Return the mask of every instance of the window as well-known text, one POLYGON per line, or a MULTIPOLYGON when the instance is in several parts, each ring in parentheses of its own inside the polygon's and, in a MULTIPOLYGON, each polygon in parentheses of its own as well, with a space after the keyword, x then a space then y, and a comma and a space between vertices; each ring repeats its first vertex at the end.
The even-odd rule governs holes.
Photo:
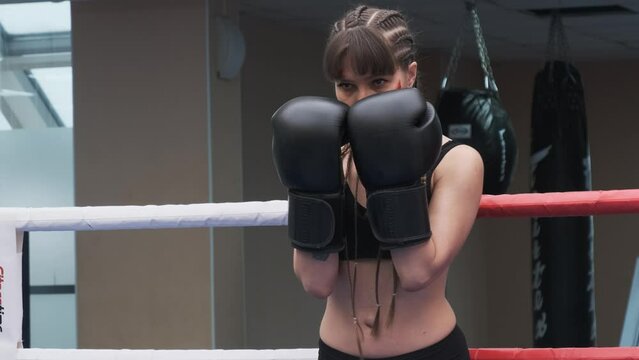
POLYGON ((45 2, 34 2, 0 5, 0 39, 2 52, 1 56, 0 79, 0 130, 19 129, 30 129, 46 127, 72 127, 72 106, 71 37, 70 4, 66 1, 57 3, 45 2))
MULTIPOLYGON (((0 207, 74 206, 72 69, 71 58, 71 18, 69 1, 55 2, 35 2, 31 0, 23 3, 13 0, 11 4, 0 4, 0 179, 0 207)), ((32 232, 29 237, 28 249, 30 306, 24 309, 31 314, 23 337, 28 347, 76 348, 77 344, 75 311, 75 234, 71 232, 32 232)))

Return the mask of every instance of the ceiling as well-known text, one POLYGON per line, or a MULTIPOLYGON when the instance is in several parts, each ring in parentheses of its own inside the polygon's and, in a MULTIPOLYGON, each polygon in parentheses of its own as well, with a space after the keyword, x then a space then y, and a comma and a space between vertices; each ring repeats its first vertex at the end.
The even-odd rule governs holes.
MULTIPOLYGON (((577 60, 639 59, 639 0, 477 0, 477 6, 490 58, 494 60, 519 59, 544 60, 551 17, 534 15, 527 10, 561 7, 565 8, 589 6, 620 6, 628 9, 631 13, 597 14, 574 16, 562 16, 568 40, 570 57, 577 60)), ((398 9, 408 17, 412 30, 416 33, 422 52, 448 51, 453 46, 464 18, 464 0, 374 0, 366 1, 326 0, 240 0, 242 14, 273 20, 295 27, 309 28, 325 33, 331 24, 347 10, 361 3, 398 9)), ((475 51, 472 45, 472 35, 469 31, 465 37, 465 52, 475 51)))

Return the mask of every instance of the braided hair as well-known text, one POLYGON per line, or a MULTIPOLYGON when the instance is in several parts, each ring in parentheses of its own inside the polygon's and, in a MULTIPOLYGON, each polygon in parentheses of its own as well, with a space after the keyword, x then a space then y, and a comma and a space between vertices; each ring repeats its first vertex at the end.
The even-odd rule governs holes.
POLYGON ((375 8, 362 5, 346 13, 343 18, 335 22, 331 28, 324 54, 324 72, 327 78, 332 81, 340 78, 345 60, 349 61, 352 68, 358 75, 386 75, 394 73, 398 66, 406 70, 410 63, 416 60, 416 47, 414 36, 410 31, 406 19, 399 11, 375 8))

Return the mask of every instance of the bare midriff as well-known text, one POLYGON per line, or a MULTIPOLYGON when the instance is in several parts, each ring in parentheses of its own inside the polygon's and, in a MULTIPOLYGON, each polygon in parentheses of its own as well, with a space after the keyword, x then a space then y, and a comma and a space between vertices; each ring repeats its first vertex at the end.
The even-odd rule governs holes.
MULTIPOLYGON (((377 308, 375 289, 376 259, 357 260, 357 274, 354 290, 355 313, 361 332, 362 356, 367 357, 385 357, 399 355, 424 348, 436 343, 445 338, 454 329, 456 322, 455 315, 445 296, 445 288, 447 272, 442 273, 421 290, 410 292, 403 290, 398 286, 395 298, 394 318, 388 325, 389 312, 393 291, 393 270, 391 260, 381 260, 378 283, 378 295, 380 307, 379 325, 377 334, 373 334, 373 324, 377 308)), ((341 261, 337 283, 332 293, 327 300, 327 304, 320 328, 320 336, 323 342, 339 351, 358 356, 357 334, 358 330, 353 317, 351 291, 348 270, 350 264, 350 279, 353 280, 355 261, 341 261)))

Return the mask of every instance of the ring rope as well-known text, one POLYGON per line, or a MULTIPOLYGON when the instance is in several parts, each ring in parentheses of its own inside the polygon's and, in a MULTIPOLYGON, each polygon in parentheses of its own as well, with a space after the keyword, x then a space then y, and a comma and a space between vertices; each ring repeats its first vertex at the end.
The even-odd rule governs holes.
MULTIPOLYGON (((121 360, 141 360, 145 359, 180 360, 186 359, 193 360, 316 360, 318 349, 314 348, 301 349, 249 350, 117 350, 63 349, 17 349, 17 360, 94 360, 98 359, 121 360)), ((471 360, 538 360, 542 359, 579 360, 626 360, 639 359, 639 347, 592 347, 590 348, 473 348, 469 349, 471 360)))
POLYGON ((514 194, 510 195, 482 195, 478 217, 546 217, 581 216, 611 214, 618 214, 639 213, 639 189, 630 189, 626 190, 586 191, 539 193, 514 194))
POLYGON ((280 226, 287 224, 287 217, 288 205, 286 200, 273 200, 262 202, 214 203, 179 205, 115 206, 30 208, 0 208, 0 221, 10 221, 14 222, 16 229, 22 231, 59 231, 147 229, 214 227, 280 226))
MULTIPOLYGON (((32 208, 0 208, 0 221, 10 221, 15 223, 17 230, 27 231, 119 230, 126 229, 191 228, 200 227, 237 227, 260 226, 282 226, 287 224, 288 202, 283 200, 228 203, 215 203, 180 205, 116 206, 32 208)), ((511 194, 503 195, 482 195, 478 217, 549 217, 639 213, 639 189, 620 190, 511 194)))

